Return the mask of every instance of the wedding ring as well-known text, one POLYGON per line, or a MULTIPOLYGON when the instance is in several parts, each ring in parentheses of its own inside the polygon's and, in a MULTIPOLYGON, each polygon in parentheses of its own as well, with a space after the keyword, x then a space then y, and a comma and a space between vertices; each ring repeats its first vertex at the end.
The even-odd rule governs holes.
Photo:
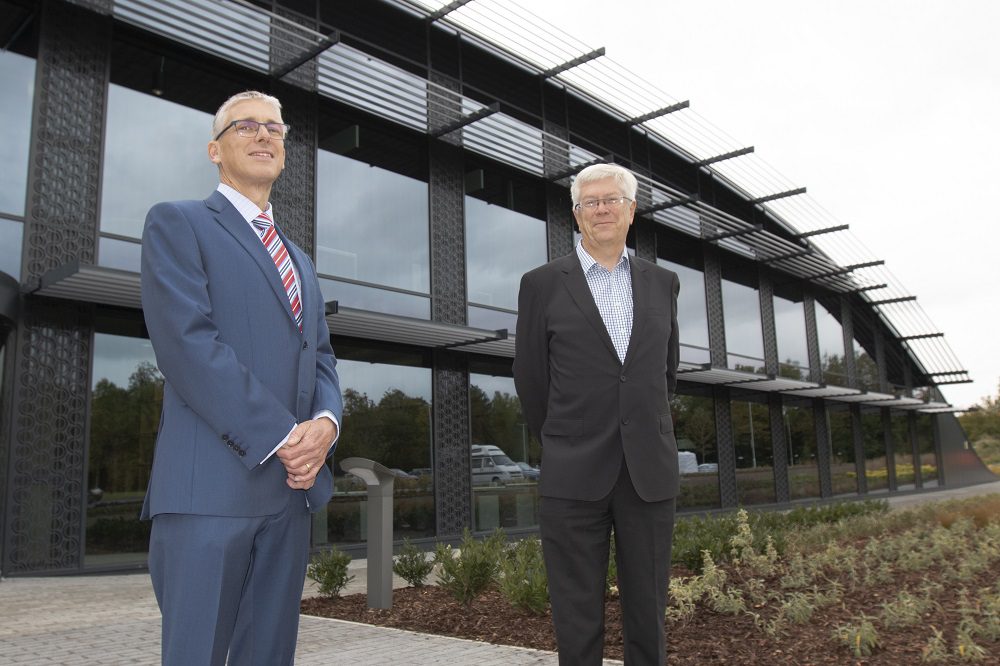
POLYGON ((306 465, 307 471, 311 470, 311 465, 310 463, 306 463, 306 465))

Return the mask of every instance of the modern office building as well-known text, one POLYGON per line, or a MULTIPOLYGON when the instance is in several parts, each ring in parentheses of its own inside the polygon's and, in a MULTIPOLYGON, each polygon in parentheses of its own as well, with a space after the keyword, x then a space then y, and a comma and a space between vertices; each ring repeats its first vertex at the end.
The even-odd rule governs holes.
MULTIPOLYGON (((316 260, 347 402, 336 461, 358 455, 416 475, 395 482, 395 536, 431 539, 490 529, 533 530, 537 521, 536 481, 488 474, 505 456, 470 455, 473 444, 492 444, 513 460, 537 467, 542 451, 525 430, 511 377, 517 286, 522 272, 572 250, 575 235, 567 186, 587 163, 614 160, 639 174, 638 212, 629 251, 680 273, 681 384, 673 406, 683 471, 682 512, 963 485, 992 478, 969 445, 940 387, 969 377, 919 307, 876 260, 856 250, 850 232, 816 214, 799 187, 777 187, 748 148, 721 144, 682 101, 670 100, 602 56, 505 2, 461 2, 290 0, 0 0, 0 115, 5 132, 0 147, 0 364, 0 575, 116 570, 144 565, 148 525, 137 520, 158 426, 162 383, 144 326, 139 295, 139 240, 146 210, 158 200, 205 198, 218 181, 205 149, 217 105, 234 92, 256 88, 279 96, 289 125, 287 169, 272 194, 279 225, 316 260)), ((327 510, 316 515, 312 542, 363 551, 364 488, 337 468, 337 493, 327 510)))

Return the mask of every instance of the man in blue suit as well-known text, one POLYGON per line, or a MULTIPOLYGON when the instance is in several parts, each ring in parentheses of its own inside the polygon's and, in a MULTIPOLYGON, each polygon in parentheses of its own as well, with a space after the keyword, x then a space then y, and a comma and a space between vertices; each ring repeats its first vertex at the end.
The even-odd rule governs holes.
POLYGON ((310 544, 311 512, 324 510, 334 488, 327 462, 337 439, 343 403, 318 280, 311 259, 278 230, 269 198, 272 186, 284 168, 286 133, 279 100, 258 92, 245 92, 228 99, 216 113, 207 155, 219 168, 220 186, 206 200, 159 203, 148 212, 142 245, 142 304, 149 334, 165 382, 161 423, 142 518, 152 520, 148 567, 162 615, 162 662, 169 665, 224 664, 278 665, 293 663, 301 597, 310 544))

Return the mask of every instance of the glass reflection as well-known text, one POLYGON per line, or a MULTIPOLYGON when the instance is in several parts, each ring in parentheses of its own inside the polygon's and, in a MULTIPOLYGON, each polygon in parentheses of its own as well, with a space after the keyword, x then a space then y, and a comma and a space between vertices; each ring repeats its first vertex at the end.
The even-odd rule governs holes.
POLYGON ((394 482, 393 540, 431 536, 435 533, 435 522, 431 452, 431 370, 427 368, 340 358, 337 366, 344 397, 342 432, 332 465, 335 477, 335 493, 324 515, 326 522, 325 530, 319 530, 331 542, 361 543, 366 540, 366 486, 359 478, 343 473, 338 461, 355 456, 371 459, 399 472, 394 482))
MULTIPOLYGON (((100 231, 140 239, 146 215, 151 205, 163 201, 205 198, 216 188, 219 180, 217 167, 208 159, 206 146, 211 136, 212 115, 113 84, 109 87, 101 209, 100 231)), ((280 224, 281 211, 276 211, 280 224)))
POLYGON ((400 292, 320 277, 320 288, 325 302, 336 301, 341 306, 422 319, 430 319, 430 301, 428 297, 400 292))
POLYGON ((848 386, 845 359, 845 351, 842 326, 838 318, 821 302, 817 299, 815 307, 820 356, 822 361, 823 381, 829 384, 840 386, 848 386))
POLYGON ((476 531, 489 531, 499 526, 506 529, 533 527, 538 524, 538 498, 537 487, 543 460, 543 452, 539 444, 528 432, 511 377, 471 373, 470 380, 471 459, 473 513, 476 531))
POLYGON ((322 274, 428 294, 430 281, 429 260, 428 187, 424 182, 320 149, 317 164, 317 269, 322 274))
POLYGON ((816 455, 816 442, 812 408, 788 405, 783 407, 788 453, 788 471, 790 499, 812 498, 821 496, 816 455))
POLYGON ((865 454, 865 473, 868 492, 888 491, 887 451, 881 414, 880 409, 864 409, 862 413, 862 429, 865 454))
POLYGON ((720 506, 718 463, 715 426, 714 403, 713 398, 690 395, 677 395, 671 400, 671 405, 679 456, 680 482, 680 493, 677 499, 677 509, 693 509, 716 508, 720 506))
POLYGON ((465 206, 468 301, 472 303, 516 310, 519 281, 524 273, 545 263, 547 259, 546 229, 543 221, 466 195, 465 206))
POLYGON ((722 285, 725 334, 729 368, 751 372, 764 372, 762 327, 761 322, 759 295, 757 289, 723 278, 722 285))
POLYGON ((905 412, 893 411, 891 419, 891 427, 894 451, 894 464, 897 490, 910 490, 916 488, 915 473, 915 463, 907 416, 905 412))
POLYGON ((804 306, 801 300, 792 300, 776 294, 773 299, 780 376, 798 380, 809 380, 809 373, 804 306))
POLYGON ((155 365, 155 357, 149 340, 96 332, 94 338, 93 383, 92 388, 88 461, 85 566, 144 562, 147 549, 150 523, 140 521, 138 516, 148 482, 162 403, 163 379, 155 365))
POLYGON ((20 281, 21 271, 24 223, 0 218, 0 271, 20 281))
POLYGON ((850 412, 847 407, 839 405, 829 405, 828 410, 828 427, 830 435, 832 456, 831 467, 831 485, 833 494, 858 493, 858 488, 857 472, 855 466, 855 456, 850 412))
POLYGON ((741 505, 750 505, 775 502, 775 493, 773 467, 773 454, 768 405, 746 401, 735 401, 731 402, 731 415, 736 459, 738 500, 741 505))
POLYGON ((695 363, 705 362, 709 345, 704 276, 702 271, 662 258, 657 258, 657 264, 677 273, 681 288, 678 297, 678 318, 679 334, 681 345, 681 361, 695 363))
POLYGON ((4 140, 0 144, 0 164, 4 164, 4 176, 0 180, 0 211, 20 217, 25 214, 26 189, 33 103, 34 96, 35 60, 3 49, 0 53, 0 87, 4 92, 0 97, 0 116, 3 120, 5 132, 4 140))
POLYGON ((921 477, 924 488, 938 487, 940 481, 935 452, 932 415, 927 414, 917 414, 917 423, 918 450, 920 455, 921 477))

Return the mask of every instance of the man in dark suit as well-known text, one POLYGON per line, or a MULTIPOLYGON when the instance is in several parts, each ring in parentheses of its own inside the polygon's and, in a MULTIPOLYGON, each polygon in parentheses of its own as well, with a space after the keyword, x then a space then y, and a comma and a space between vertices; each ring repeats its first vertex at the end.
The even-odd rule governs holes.
POLYGON ((142 304, 149 334, 165 382, 161 423, 142 518, 153 520, 148 561, 152 582, 162 614, 162 662, 171 665, 230 664, 270 666, 293 663, 301 597, 310 544, 311 512, 324 510, 332 494, 332 477, 326 462, 337 438, 343 403, 320 288, 311 259, 278 230, 269 200, 272 185, 284 169, 286 132, 278 99, 256 92, 245 92, 228 99, 216 113, 207 155, 219 167, 220 187, 205 200, 158 203, 147 216, 142 245, 142 304))
POLYGON ((678 459, 668 399, 675 389, 679 354, 677 319, 678 278, 675 273, 626 253, 625 240, 635 215, 637 182, 632 174, 618 165, 597 164, 580 171, 571 188, 574 214, 583 238, 574 252, 524 274, 520 285, 514 377, 527 425, 542 445, 540 528, 561 665, 583 666, 602 663, 605 583, 611 531, 615 540, 619 588, 624 624, 624 658, 628 666, 662 666, 665 660, 664 621, 676 496, 678 492, 678 459))

